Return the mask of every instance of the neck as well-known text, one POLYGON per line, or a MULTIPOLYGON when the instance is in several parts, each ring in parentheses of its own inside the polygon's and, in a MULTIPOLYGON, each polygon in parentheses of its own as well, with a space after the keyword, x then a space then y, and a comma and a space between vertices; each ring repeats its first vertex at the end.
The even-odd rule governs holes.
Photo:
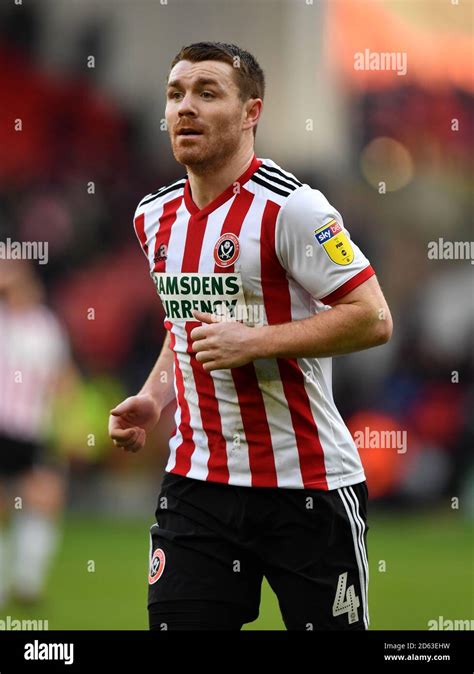
POLYGON ((201 209, 214 200, 245 172, 250 165, 254 155, 254 147, 249 148, 243 148, 234 155, 231 160, 225 159, 223 163, 218 163, 210 165, 195 167, 191 166, 187 167, 190 186, 193 200, 197 207, 201 209))

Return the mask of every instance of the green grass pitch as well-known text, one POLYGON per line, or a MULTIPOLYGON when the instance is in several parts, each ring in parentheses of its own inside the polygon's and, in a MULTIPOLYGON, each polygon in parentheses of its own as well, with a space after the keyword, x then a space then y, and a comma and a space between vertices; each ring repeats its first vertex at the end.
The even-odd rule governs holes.
MULTIPOLYGON (((428 621, 442 616, 446 619, 474 619, 472 570, 473 554, 473 524, 463 520, 458 512, 442 512, 420 515, 373 515, 369 523, 369 556, 370 576, 369 599, 371 629, 410 630, 428 630, 428 621)), ((98 630, 147 629, 146 601, 148 554, 148 529, 152 521, 120 521, 68 516, 64 521, 62 542, 50 573, 45 601, 33 610, 10 603, 0 611, 0 620, 9 615, 14 619, 36 618, 48 621, 49 629, 87 629, 98 630)), ((264 580, 259 618, 243 629, 268 630, 284 629, 275 595, 264 580)))

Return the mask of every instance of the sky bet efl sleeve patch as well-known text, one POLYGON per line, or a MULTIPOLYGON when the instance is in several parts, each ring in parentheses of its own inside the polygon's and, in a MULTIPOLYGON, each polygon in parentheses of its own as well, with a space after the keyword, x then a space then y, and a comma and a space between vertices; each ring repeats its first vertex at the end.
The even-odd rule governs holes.
POLYGON ((350 242, 347 236, 340 225, 333 219, 322 227, 314 231, 314 235, 319 244, 324 248, 329 257, 335 264, 343 266, 351 264, 354 259, 354 252, 350 242))

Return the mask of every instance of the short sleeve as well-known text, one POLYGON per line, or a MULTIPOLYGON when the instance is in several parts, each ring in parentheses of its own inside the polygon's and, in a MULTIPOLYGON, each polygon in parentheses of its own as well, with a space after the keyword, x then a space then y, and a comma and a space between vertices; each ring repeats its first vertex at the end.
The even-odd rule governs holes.
POLYGON ((359 248, 352 240, 340 214, 328 201, 321 192, 305 184, 290 196, 280 210, 276 223, 275 240, 276 253, 282 265, 291 277, 316 299, 326 304, 339 299, 369 278, 375 273, 368 260, 359 248))

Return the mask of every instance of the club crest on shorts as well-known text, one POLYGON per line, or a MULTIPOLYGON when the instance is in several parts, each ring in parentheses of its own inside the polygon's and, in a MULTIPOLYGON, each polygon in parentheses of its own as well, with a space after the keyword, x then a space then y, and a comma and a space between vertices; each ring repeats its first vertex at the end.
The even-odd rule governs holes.
POLYGON ((221 267, 228 267, 235 263, 240 254, 240 244, 237 236, 232 233, 225 233, 217 241, 214 248, 214 258, 217 265, 221 267))
POLYGON ((150 562, 149 579, 149 584, 153 584, 158 581, 163 573, 165 566, 165 553, 161 548, 157 548, 154 552, 150 562))
POLYGON ((335 220, 332 220, 324 226, 314 231, 314 235, 319 244, 323 246, 330 259, 336 264, 344 266, 352 263, 354 256, 353 250, 349 240, 342 228, 335 220))

